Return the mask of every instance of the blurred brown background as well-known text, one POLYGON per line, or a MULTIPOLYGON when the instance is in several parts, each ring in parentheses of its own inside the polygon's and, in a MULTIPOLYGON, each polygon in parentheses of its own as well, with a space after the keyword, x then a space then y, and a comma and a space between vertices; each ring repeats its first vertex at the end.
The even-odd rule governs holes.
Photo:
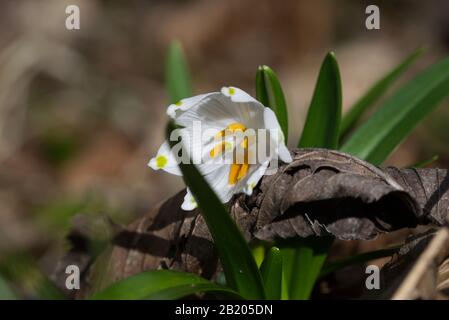
MULTIPOLYGON (((256 67, 261 64, 269 65, 277 72, 283 86, 289 107, 291 133, 289 144, 293 147, 299 137, 321 61, 329 50, 336 52, 342 74, 344 107, 349 107, 375 81, 417 47, 426 46, 429 52, 402 78, 402 82, 449 53, 449 2, 445 0, 422 1, 414 0, 377 1, 285 0, 184 0, 110 1, 90 0, 1 0, 0 21, 0 264, 15 251, 30 254, 49 273, 55 266, 56 258, 64 247, 63 237, 74 215, 108 215, 120 223, 130 222, 182 187, 182 179, 148 169, 147 163, 162 142, 168 102, 164 85, 164 58, 170 40, 177 38, 183 43, 189 62, 196 93, 219 90, 223 85, 235 85, 253 94, 256 67), (81 13, 81 30, 68 31, 65 27, 65 7, 69 4, 79 5, 81 13), (365 28, 365 9, 368 4, 378 4, 381 12, 381 29, 369 31, 365 28)), ((405 166, 439 153, 440 160, 432 166, 449 167, 448 103, 446 102, 398 149, 388 164, 405 166)))

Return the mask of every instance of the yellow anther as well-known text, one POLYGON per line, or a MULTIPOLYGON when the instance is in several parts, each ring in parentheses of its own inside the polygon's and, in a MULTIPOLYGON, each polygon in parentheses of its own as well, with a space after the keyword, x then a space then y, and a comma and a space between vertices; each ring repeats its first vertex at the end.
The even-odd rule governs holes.
POLYGON ((240 168, 237 178, 238 181, 242 179, 247 175, 249 167, 249 164, 245 163, 241 165, 240 168))
POLYGON ((241 144, 241 147, 244 149, 248 149, 249 143, 248 137, 244 137, 244 139, 241 144))
POLYGON ((225 136, 225 130, 222 130, 215 135, 215 139, 221 138, 225 136))
POLYGON ((244 132, 246 130, 246 126, 240 123, 232 123, 223 130, 222 130, 215 135, 215 137, 216 139, 221 138, 228 135, 235 133, 236 131, 240 131, 244 132))
POLYGON ((229 125, 228 125, 227 129, 232 132, 239 131, 244 131, 246 130, 246 126, 240 123, 233 123, 229 125))
POLYGON ((181 106, 183 104, 181 100, 175 103, 176 106, 181 106))
POLYGON ((236 164, 232 164, 231 167, 229 175, 229 177, 228 181, 230 185, 235 185, 238 180, 239 173, 241 166, 242 165, 236 164))
POLYGON ((213 158, 217 156, 227 150, 230 150, 232 147, 232 143, 225 141, 226 142, 222 142, 214 146, 214 147, 210 152, 210 157, 213 158))
POLYGON ((230 185, 234 185, 239 181, 244 178, 247 174, 249 169, 249 164, 245 163, 243 164, 232 164, 231 167, 229 175, 229 179, 228 181, 230 185))
MULTIPOLYGON (((249 141, 248 137, 244 137, 244 139, 241 144, 242 148, 245 150, 243 156, 243 164, 237 163, 237 159, 235 157, 233 162, 234 162, 231 166, 228 181, 230 185, 234 185, 248 174, 249 169, 248 152, 249 141)), ((246 126, 240 123, 232 123, 223 130, 217 133, 215 136, 216 139, 222 138, 228 135, 230 135, 238 131, 244 132, 247 130, 246 126)), ((209 155, 213 158, 222 153, 226 150, 230 150, 233 146, 230 142, 222 142, 214 146, 209 155)), ((231 90, 235 90, 233 88, 229 88, 232 95, 231 90)))
POLYGON ((235 89, 231 87, 230 87, 228 91, 229 92, 229 96, 230 94, 231 96, 235 94, 235 89))

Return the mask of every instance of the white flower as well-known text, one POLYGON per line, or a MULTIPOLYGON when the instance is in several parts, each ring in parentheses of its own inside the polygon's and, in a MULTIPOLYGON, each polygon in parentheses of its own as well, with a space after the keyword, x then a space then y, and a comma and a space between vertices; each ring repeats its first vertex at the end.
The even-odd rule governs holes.
MULTIPOLYGON (((170 105, 167 110, 167 114, 175 120, 176 124, 184 128, 178 130, 187 158, 192 155, 199 170, 223 203, 228 202, 234 194, 243 192, 250 195, 258 182, 266 172, 269 165, 275 160, 279 159, 285 162, 291 162, 292 158, 285 144, 281 128, 273 111, 263 105, 244 91, 234 87, 225 87, 220 91, 191 97, 170 105), (209 131, 210 135, 194 138, 195 127, 200 122, 202 131, 209 131), (258 149, 262 145, 268 145, 268 153, 259 154, 258 149), (261 142, 263 135, 256 135, 263 130, 269 133, 266 141, 261 142)), ((158 151, 156 156, 149 161, 148 165, 155 170, 161 169, 176 175, 181 175, 178 165, 178 161, 174 154, 178 154, 177 150, 170 150, 168 143, 164 142, 158 151)), ((193 210, 198 205, 188 189, 182 206, 182 210, 193 210)))

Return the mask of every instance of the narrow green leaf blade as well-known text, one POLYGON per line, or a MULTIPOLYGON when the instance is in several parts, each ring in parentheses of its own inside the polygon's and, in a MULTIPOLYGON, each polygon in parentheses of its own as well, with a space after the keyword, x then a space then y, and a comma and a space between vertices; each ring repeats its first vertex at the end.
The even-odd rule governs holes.
POLYGON ((285 281, 283 291, 283 298, 298 300, 303 300, 309 298, 324 262, 326 260, 327 254, 333 242, 333 238, 327 237, 316 238, 315 236, 303 239, 296 239, 283 242, 281 248, 283 260, 283 270, 285 281), (289 292, 286 295, 285 291, 289 292))
POLYGON ((288 112, 287 107, 281 85, 276 75, 272 69, 267 66, 259 66, 258 70, 256 74, 256 96, 259 101, 264 105, 271 108, 276 115, 284 135, 286 141, 288 141, 288 112))
MULTIPOLYGON (((299 148, 314 147, 318 147, 334 149, 338 148, 338 138, 341 116, 341 110, 342 98, 340 74, 337 62, 333 53, 329 53, 325 58, 322 64, 304 127, 299 144, 299 148)), ((283 298, 296 299, 308 299, 312 291, 320 270, 327 256, 327 253, 332 243, 333 239, 310 238, 302 240, 289 242, 282 244, 284 280, 282 294, 283 298)))
POLYGON ((97 300, 103 300, 107 299, 112 300, 140 300, 144 299, 159 300, 163 299, 170 300, 180 298, 197 293, 204 292, 215 292, 226 296, 229 298, 241 298, 238 294, 230 289, 213 283, 195 274, 188 273, 169 270, 155 270, 153 271, 148 271, 137 274, 115 283, 100 292, 93 295, 90 299, 97 300))
POLYGON ((320 278, 325 276, 345 267, 352 265, 365 263, 365 262, 376 259, 390 256, 394 254, 400 250, 400 245, 395 247, 368 252, 358 254, 326 264, 324 266, 321 271, 319 276, 320 278))
POLYGON ((313 147, 319 147, 335 149, 338 147, 338 141, 341 116, 341 109, 342 99, 340 75, 338 66, 334 53, 328 53, 322 64, 304 127, 298 147, 302 148, 313 147))
POLYGON ((433 65, 405 85, 382 105, 375 114, 356 131, 343 146, 341 150, 348 153, 377 165, 381 164, 391 153, 408 135, 416 125, 420 122, 433 110, 438 106, 441 101, 449 95, 449 58, 446 58, 441 61, 433 65))
POLYGON ((369 89, 366 94, 361 97, 349 110, 344 116, 341 123, 340 133, 340 137, 344 136, 353 127, 363 114, 366 111, 378 100, 399 77, 401 75, 423 54, 425 50, 420 48, 413 52, 404 60, 369 89))
POLYGON ((265 246, 263 243, 259 243, 254 246, 253 246, 251 250, 254 258, 256 262, 256 265, 260 268, 261 265, 265 257, 265 246))
MULTIPOLYGON (((185 164, 181 162, 179 166, 182 172, 185 183, 189 188, 196 200, 210 232, 213 238, 216 249, 223 267, 227 283, 231 288, 238 292, 244 297, 248 299, 263 299, 265 296, 261 275, 247 243, 237 226, 215 193, 198 170, 194 164, 185 164)), ((167 128, 167 138, 172 148, 176 143, 170 140, 170 133, 176 128, 173 122, 170 122, 167 128)))
POLYGON ((282 270, 282 255, 278 247, 272 247, 269 251, 261 266, 261 272, 265 287, 267 299, 272 300, 277 300, 281 299, 282 270))
POLYGON ((181 99, 189 97, 193 95, 193 93, 189 71, 187 66, 187 62, 180 42, 176 40, 171 43, 168 51, 166 63, 166 85, 168 90, 168 94, 171 102, 175 103, 181 99))

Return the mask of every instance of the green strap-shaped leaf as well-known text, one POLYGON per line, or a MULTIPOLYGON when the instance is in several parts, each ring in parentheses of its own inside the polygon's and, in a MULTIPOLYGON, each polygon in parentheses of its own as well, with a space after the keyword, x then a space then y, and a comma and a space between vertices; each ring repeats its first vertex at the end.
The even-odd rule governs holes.
POLYGON ((433 65, 405 85, 383 104, 348 140, 343 146, 341 150, 348 153, 377 165, 382 163, 398 145, 401 141, 405 139, 415 126, 425 118, 443 99, 449 95, 449 57, 433 65))
POLYGON ((376 259, 390 256, 399 251, 400 246, 384 249, 368 252, 358 254, 326 264, 325 264, 320 273, 319 278, 323 277, 338 270, 351 265, 360 264, 364 263, 368 261, 376 259))
POLYGON ((401 74, 405 71, 424 53, 424 49, 417 49, 412 53, 403 61, 370 88, 365 95, 362 96, 349 110, 344 116, 341 123, 340 132, 340 137, 343 137, 357 122, 363 114, 367 110, 374 105, 376 101, 380 98, 401 74))
POLYGON ((93 295, 90 299, 99 300, 131 300, 129 299, 138 300, 148 299, 155 300, 171 300, 180 298, 197 293, 204 292, 213 292, 231 298, 241 298, 238 293, 228 288, 213 283, 195 274, 188 273, 169 270, 156 270, 152 271, 148 271, 137 274, 115 283, 100 292, 93 295))
MULTIPOLYGON (((335 149, 338 147, 338 139, 341 116, 341 107, 342 99, 340 73, 337 62, 333 53, 329 53, 325 58, 322 64, 304 127, 299 144, 300 148, 311 147, 317 147, 335 149)), ((308 299, 310 295, 321 268, 327 256, 327 253, 333 241, 333 238, 314 238, 302 239, 288 242, 281 244, 281 249, 283 257, 283 280, 282 299, 308 299)))
POLYGON ((288 141, 288 112, 283 92, 279 81, 276 75, 272 69, 267 66, 259 66, 258 70, 256 74, 256 96, 259 101, 264 105, 270 108, 274 111, 276 115, 284 135, 286 141, 288 141))
POLYGON ((299 144, 299 148, 314 147, 320 147, 334 149, 338 148, 339 126, 340 128, 342 98, 340 74, 337 62, 333 53, 328 53, 322 64, 304 127, 299 144))
POLYGON ((265 287, 267 299, 272 300, 277 300, 281 299, 282 270, 282 255, 278 247, 272 247, 269 251, 261 266, 261 272, 265 287))
POLYGON ((184 98, 192 96, 193 94, 190 75, 188 69, 186 59, 184 55, 182 47, 180 41, 174 40, 171 44, 169 48, 166 63, 166 85, 168 90, 168 94, 171 102, 175 103, 184 98))
POLYGON ((260 267, 265 257, 265 245, 262 243, 258 243, 252 247, 251 250, 257 266, 260 267))
MULTIPOLYGON (((234 221, 217 196, 203 177, 198 170, 195 165, 180 163, 179 166, 182 172, 185 183, 192 193, 197 202, 203 216, 210 232, 214 240, 214 244, 223 267, 227 283, 231 288, 238 292, 244 297, 248 299, 263 299, 265 296, 261 275, 247 243, 234 221)), ((170 133, 176 128, 173 122, 170 122, 167 128, 167 139, 172 147, 177 143, 170 140, 170 133)))
POLYGON ((303 300, 309 298, 315 284, 334 238, 326 237, 310 237, 305 239, 294 239, 286 241, 280 244, 283 260, 283 275, 284 279, 282 291, 283 299, 303 300))

